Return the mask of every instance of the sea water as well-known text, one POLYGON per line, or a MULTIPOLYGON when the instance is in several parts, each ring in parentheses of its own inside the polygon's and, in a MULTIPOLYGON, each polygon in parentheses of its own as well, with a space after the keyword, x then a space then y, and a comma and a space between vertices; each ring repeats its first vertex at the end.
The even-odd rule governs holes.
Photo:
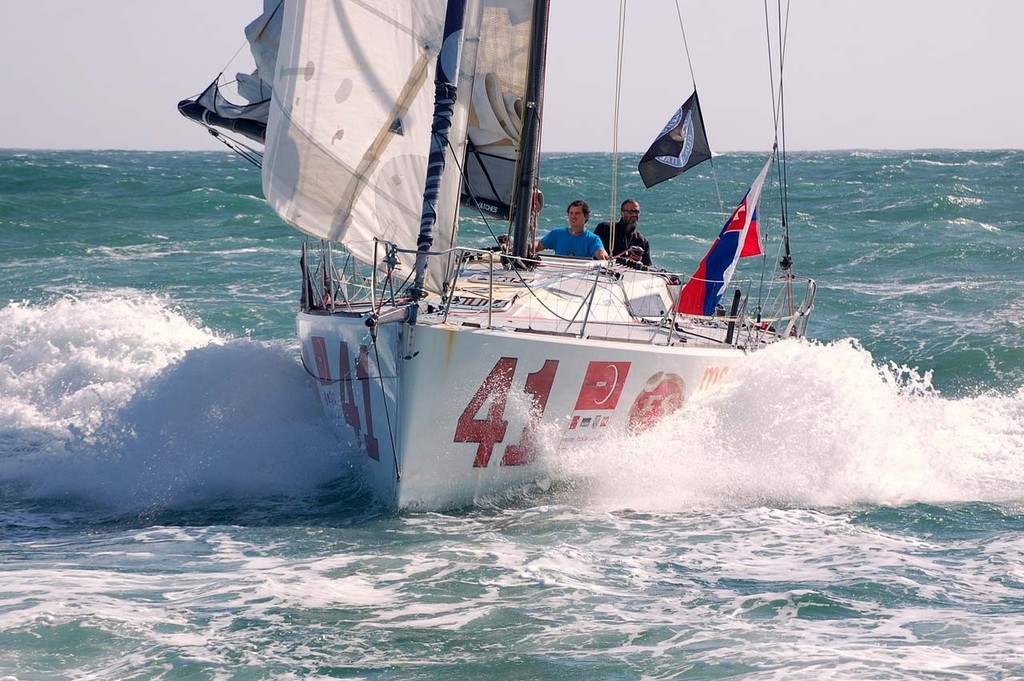
MULTIPOLYGON (((300 237, 271 213, 262 200, 258 171, 228 153, 61 152, 0 150, 0 678, 8 679, 1003 679, 1024 677, 1024 307, 1024 151, 819 152, 788 155, 785 196, 774 184, 761 199, 770 277, 777 257, 778 204, 786 202, 796 273, 819 282, 808 342, 782 344, 752 356, 740 376, 689 400, 682 412, 646 433, 560 454, 554 485, 450 513, 394 514, 377 507, 339 455, 339 441, 321 417, 293 338, 300 237)), ((641 190, 632 158, 623 159, 613 202, 609 155, 548 154, 543 162, 541 230, 563 223, 566 203, 582 196, 602 221, 624 197, 638 198, 657 266, 691 272, 764 161, 763 154, 726 154, 652 190, 641 190)), ((490 224, 475 219, 465 229, 469 242, 487 246, 490 224)))

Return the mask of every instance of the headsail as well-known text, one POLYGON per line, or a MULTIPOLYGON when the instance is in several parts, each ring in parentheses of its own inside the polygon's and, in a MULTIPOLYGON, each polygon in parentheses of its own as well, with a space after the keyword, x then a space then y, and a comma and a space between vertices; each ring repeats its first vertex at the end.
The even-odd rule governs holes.
POLYGON ((280 38, 283 9, 283 0, 264 0, 264 10, 260 17, 249 24, 245 31, 257 67, 253 73, 239 73, 235 75, 238 93, 247 103, 235 103, 221 93, 219 76, 199 96, 179 102, 178 107, 180 113, 194 121, 240 134, 259 143, 264 142, 272 92, 272 84, 280 38))
MULTIPOLYGON (((343 243, 362 262, 373 262, 375 238, 414 249, 419 228, 433 110, 435 65, 441 46, 445 0, 384 0, 370 5, 359 0, 337 0, 330 3, 286 2, 263 168, 265 196, 280 217, 308 235, 343 243)), ((470 126, 469 104, 478 100, 490 79, 496 107, 499 95, 506 112, 515 108, 514 97, 526 67, 508 67, 524 49, 520 34, 528 41, 531 0, 474 0, 467 3, 462 64, 449 141, 452 168, 461 167, 470 126), (476 79, 479 52, 485 77, 476 79), (500 43, 493 36, 508 36, 500 43)), ((460 179, 458 171, 444 175, 437 205, 433 241, 435 250, 452 247, 456 237, 460 179)), ((506 120, 500 131, 494 129, 485 146, 514 146, 515 121, 506 120)), ((434 267, 427 275, 426 288, 438 291, 445 273, 434 267)), ((402 256, 403 271, 410 273, 415 256, 402 256)), ((475 113, 474 128, 480 129, 480 112, 475 113)))

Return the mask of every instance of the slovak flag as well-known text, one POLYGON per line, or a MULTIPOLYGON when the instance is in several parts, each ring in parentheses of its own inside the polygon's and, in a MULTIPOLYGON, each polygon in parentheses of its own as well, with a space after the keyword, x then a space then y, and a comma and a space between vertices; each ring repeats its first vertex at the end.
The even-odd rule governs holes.
POLYGON ((761 190, 774 157, 770 157, 740 203, 733 212, 695 272, 682 289, 677 308, 680 314, 712 316, 734 272, 739 258, 763 254, 758 226, 758 208, 761 190))

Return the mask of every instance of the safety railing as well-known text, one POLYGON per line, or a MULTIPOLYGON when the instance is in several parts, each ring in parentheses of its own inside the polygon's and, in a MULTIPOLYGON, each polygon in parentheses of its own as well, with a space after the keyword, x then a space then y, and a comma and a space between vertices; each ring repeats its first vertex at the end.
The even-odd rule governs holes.
MULTIPOLYGON (((427 300, 430 309, 446 324, 452 314, 480 319, 479 327, 495 328, 495 314, 508 311, 519 296, 534 295, 545 320, 559 326, 559 332, 583 338, 592 324, 599 323, 602 328, 598 338, 637 337, 643 342, 669 345, 692 342, 712 343, 751 348, 779 338, 805 336, 817 286, 813 280, 775 280, 773 293, 763 305, 752 292, 760 285, 754 281, 734 281, 729 288, 737 298, 728 311, 720 306, 713 315, 695 315, 678 313, 680 295, 688 278, 685 274, 657 271, 641 272, 640 278, 648 276, 662 282, 667 307, 660 316, 640 314, 634 307, 625 280, 639 275, 628 266, 602 261, 580 260, 547 256, 543 261, 514 259, 499 251, 462 247, 429 253, 429 257, 449 259, 455 263, 443 289, 427 300), (600 295, 617 296, 624 310, 622 319, 594 318, 594 305, 600 295), (542 300, 535 293, 540 289, 554 294, 542 300), (561 302, 557 309, 549 303, 554 297, 561 302), (503 297, 495 297, 499 288, 503 297)), ((369 302, 373 307, 410 305, 406 281, 396 282, 381 261, 386 257, 393 258, 395 253, 415 253, 380 241, 369 276, 360 274, 350 257, 340 271, 329 264, 331 251, 320 254, 328 259, 312 269, 306 267, 307 255, 303 257, 304 286, 315 292, 322 278, 325 292, 312 307, 331 311, 355 302, 369 302)), ((504 317, 498 324, 506 328, 509 322, 504 317)))

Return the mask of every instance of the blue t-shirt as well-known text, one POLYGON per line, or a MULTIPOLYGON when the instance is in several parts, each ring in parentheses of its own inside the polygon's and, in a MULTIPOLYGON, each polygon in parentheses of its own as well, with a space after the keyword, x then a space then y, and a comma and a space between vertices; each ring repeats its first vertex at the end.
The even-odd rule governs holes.
POLYGON ((552 230, 539 241, 547 249, 554 250, 555 254, 561 256, 572 256, 586 258, 593 258, 598 251, 604 248, 603 244, 596 234, 586 229, 579 235, 571 234, 568 227, 563 227, 552 230))

